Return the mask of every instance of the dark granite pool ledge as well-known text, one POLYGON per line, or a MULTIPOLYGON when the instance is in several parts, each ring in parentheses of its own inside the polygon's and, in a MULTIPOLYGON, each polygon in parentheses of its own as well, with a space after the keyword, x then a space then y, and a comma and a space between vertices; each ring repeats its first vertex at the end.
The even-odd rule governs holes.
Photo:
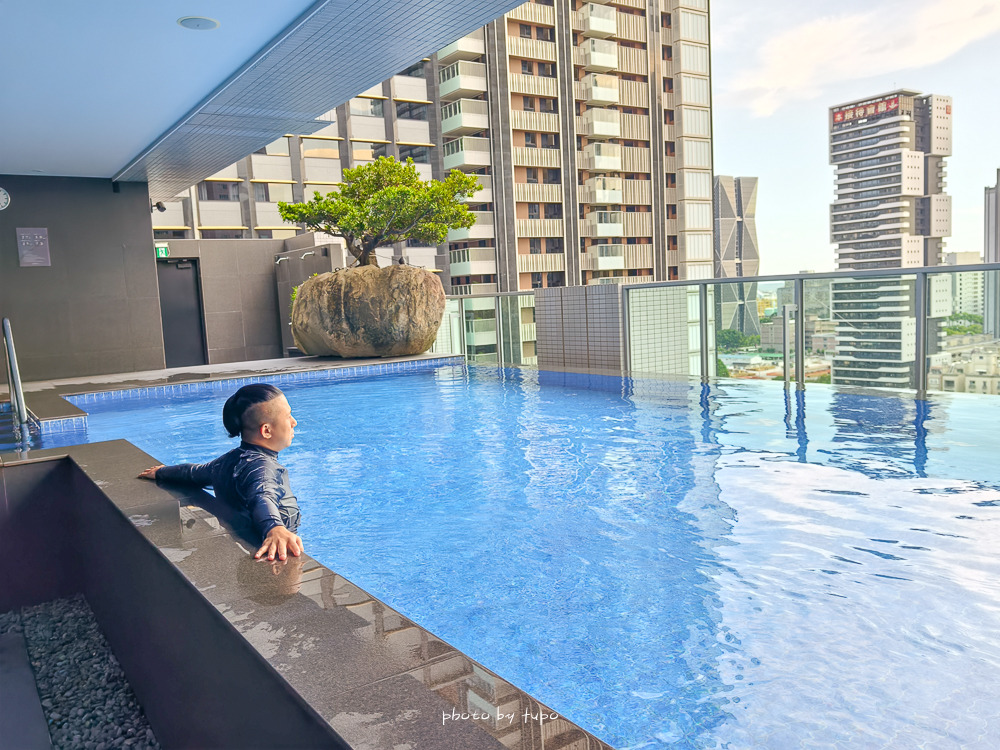
POLYGON ((253 546, 241 528, 216 515, 211 495, 164 488, 134 477, 156 460, 125 440, 0 455, 0 527, 10 544, 0 562, 0 611, 44 599, 84 592, 164 747, 350 747, 369 750, 509 748, 513 750, 610 748, 566 719, 542 720, 556 713, 309 556, 276 564, 252 561, 253 546))

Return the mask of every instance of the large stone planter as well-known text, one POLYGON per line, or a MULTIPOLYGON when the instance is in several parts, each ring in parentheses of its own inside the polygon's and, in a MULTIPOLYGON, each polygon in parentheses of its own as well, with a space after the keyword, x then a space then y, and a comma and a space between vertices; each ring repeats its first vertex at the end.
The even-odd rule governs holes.
POLYGON ((292 332, 296 346, 306 354, 349 358, 402 356, 422 353, 428 350, 436 338, 445 308, 445 295, 439 278, 433 273, 410 266, 393 265, 385 268, 366 266, 340 270, 310 278, 299 287, 291 316, 292 332))

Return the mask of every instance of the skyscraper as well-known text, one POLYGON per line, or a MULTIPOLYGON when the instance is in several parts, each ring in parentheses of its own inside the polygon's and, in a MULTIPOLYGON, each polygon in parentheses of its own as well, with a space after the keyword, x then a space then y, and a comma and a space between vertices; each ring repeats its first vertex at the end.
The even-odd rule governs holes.
MULTIPOLYGON (((753 177, 716 176, 714 184, 714 261, 716 278, 734 278, 759 275, 759 252, 756 231, 756 202, 758 179, 753 177)), ((760 335, 760 328, 757 307, 757 283, 753 282, 740 284, 721 284, 716 287, 716 324, 719 329, 735 329, 746 335, 760 335)))
MULTIPOLYGON (((836 168, 836 199, 831 208, 831 238, 836 247, 838 270, 921 267, 941 264, 945 236, 950 235, 951 215, 950 195, 945 194, 945 157, 951 154, 951 98, 906 90, 897 91, 830 108, 830 161, 836 168)), ((860 279, 831 284, 833 317, 837 322, 837 350, 832 369, 832 382, 857 385, 906 387, 911 384, 915 365, 915 328, 912 280, 860 279)))
POLYGON ((444 167, 479 174, 487 191, 476 197, 477 226, 451 233, 449 275, 453 290, 464 292, 512 291, 561 286, 712 277, 712 180, 708 6, 706 0, 633 0, 617 3, 540 0, 522 5, 495 22, 439 51, 436 57, 442 113, 444 167))

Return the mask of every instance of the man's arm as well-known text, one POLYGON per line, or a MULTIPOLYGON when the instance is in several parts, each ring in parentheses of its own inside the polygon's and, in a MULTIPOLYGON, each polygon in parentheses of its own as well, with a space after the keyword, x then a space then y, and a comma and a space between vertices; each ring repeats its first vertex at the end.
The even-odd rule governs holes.
POLYGON ((276 462, 259 460, 251 462, 239 468, 236 475, 236 485, 237 491, 246 509, 263 537, 263 543, 254 558, 259 559, 266 554, 269 560, 279 559, 284 560, 289 551, 294 557, 300 555, 303 549, 301 538, 285 527, 279 507, 281 500, 285 494, 285 489, 278 475, 279 469, 276 462))
POLYGON ((214 462, 203 464, 183 464, 171 466, 160 465, 148 468, 139 474, 138 478, 150 479, 157 482, 162 481, 195 485, 199 487, 208 487, 212 485, 212 466, 214 462))

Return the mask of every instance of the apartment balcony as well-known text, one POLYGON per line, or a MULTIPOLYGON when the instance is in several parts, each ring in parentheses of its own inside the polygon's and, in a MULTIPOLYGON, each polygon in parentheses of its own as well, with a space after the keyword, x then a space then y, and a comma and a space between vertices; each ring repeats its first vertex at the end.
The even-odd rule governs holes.
POLYGON ((617 110, 595 109, 587 109, 583 115, 577 118, 578 133, 592 139, 621 138, 621 116, 617 110))
POLYGON ((475 284, 457 285, 453 285, 451 294, 456 296, 490 294, 498 294, 498 287, 496 283, 473 283, 475 284))
POLYGON ((518 183, 514 183, 514 199, 518 202, 549 203, 559 203, 563 201, 562 184, 518 183))
POLYGON ((560 131, 559 117, 556 113, 551 113, 517 110, 510 111, 511 121, 511 127, 516 130, 521 130, 537 132, 547 132, 556 133, 560 131))
POLYGON ((490 175, 475 175, 477 181, 481 188, 472 198, 467 200, 466 202, 476 203, 480 204, 485 203, 492 203, 493 199, 492 192, 492 179, 490 175))
POLYGON ((497 273, 496 260, 496 251, 492 248, 473 247, 449 251, 449 275, 455 277, 492 275, 497 273))
POLYGON ((563 219, 518 219, 516 228, 518 237, 526 238, 563 237, 563 219))
POLYGON ((586 146, 581 153, 580 163, 583 169, 593 172, 619 172, 622 168, 622 159, 621 148, 618 144, 600 143, 591 143, 586 146))
POLYGON ((511 148, 513 166, 553 168, 561 167, 561 153, 560 149, 517 147, 511 148))
POLYGON ((653 254, 652 245, 625 245, 625 251, 624 255, 625 267, 631 269, 652 269, 653 265, 653 254))
POLYGON ((476 32, 461 38, 441 49, 437 54, 438 64, 442 66, 446 66, 458 61, 465 60, 465 61, 474 60, 486 54, 485 41, 483 29, 478 29, 476 32))
POLYGON ((608 277, 602 277, 589 279, 586 285, 624 284, 649 283, 653 281, 653 276, 612 276, 608 277))
POLYGON ((556 62, 556 46, 555 42, 549 42, 515 36, 508 36, 507 41, 507 51, 510 56, 552 62, 556 62))
POLYGON ((558 80, 556 78, 521 74, 510 74, 509 79, 510 91, 515 94, 555 98, 559 96, 558 80))
POLYGON ((593 205, 617 205, 623 203, 623 180, 618 177, 592 177, 586 181, 581 192, 581 203, 593 205))
POLYGON ((517 254, 517 269, 518 273, 545 273, 550 272, 565 271, 565 253, 550 253, 546 254, 517 254))
POLYGON ((584 41, 580 47, 582 64, 587 71, 596 72, 605 72, 617 69, 619 65, 618 45, 614 40, 596 38, 592 38, 584 41))
POLYGON ((582 80, 582 96, 586 104, 594 106, 602 106, 615 105, 619 103, 619 79, 615 76, 596 73, 589 73, 582 80))
POLYGON ((487 90, 486 68, 485 64, 461 60, 439 71, 439 95, 442 100, 449 101, 462 98, 471 98, 487 90))
POLYGON ((554 26, 556 22, 555 17, 555 10, 553 6, 548 6, 527 2, 506 13, 507 18, 525 22, 545 25, 554 26))
POLYGON ((593 38, 605 38, 614 36, 618 33, 617 11, 612 7, 591 2, 584 5, 578 12, 577 16, 580 30, 584 37, 593 38))
POLYGON ((455 136, 462 135, 483 131, 489 129, 489 114, 488 103, 482 100, 466 99, 460 99, 441 107, 441 122, 442 134, 455 136))
POLYGON ((471 211, 470 213, 476 218, 476 222, 472 227, 453 229, 449 231, 447 241, 452 242, 456 242, 474 240, 493 239, 495 235, 493 212, 489 211, 471 211))
POLYGON ((625 245, 619 244, 604 244, 589 247, 583 257, 582 269, 586 271, 625 270, 625 245))
POLYGON ((489 166, 491 162, 490 151, 490 142, 488 138, 466 136, 445 143, 443 149, 443 166, 445 170, 457 169, 465 171, 478 169, 489 166))
POLYGON ((521 341, 535 341, 537 338, 536 327, 536 323, 523 323, 520 325, 521 341))
POLYGON ((621 237, 624 233, 623 213, 619 211, 595 211, 588 214, 581 222, 581 235, 588 237, 621 237))

